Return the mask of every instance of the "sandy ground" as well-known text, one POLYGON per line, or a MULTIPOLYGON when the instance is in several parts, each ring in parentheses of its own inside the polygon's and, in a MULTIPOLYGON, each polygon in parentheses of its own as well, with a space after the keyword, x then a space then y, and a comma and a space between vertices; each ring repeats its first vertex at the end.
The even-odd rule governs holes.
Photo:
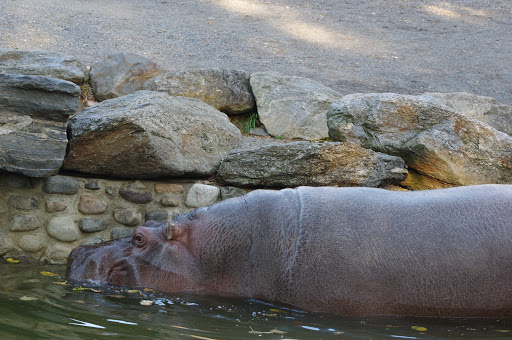
POLYGON ((362 92, 391 92, 418 94, 427 91, 455 92, 462 91, 494 97, 503 103, 512 105, 512 1, 508 0, 300 0, 79 0, 0 0, 0 47, 33 50, 46 50, 77 56, 89 65, 111 54, 128 51, 145 55, 168 69, 177 70, 199 67, 218 67, 245 70, 250 72, 271 70, 318 80, 343 94, 362 92))

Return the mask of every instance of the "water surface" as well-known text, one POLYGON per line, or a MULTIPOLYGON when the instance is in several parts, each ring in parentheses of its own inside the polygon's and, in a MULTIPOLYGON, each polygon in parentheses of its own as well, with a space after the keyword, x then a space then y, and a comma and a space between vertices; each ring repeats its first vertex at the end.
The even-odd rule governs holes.
POLYGON ((37 266, 18 263, 0 264, 0 339, 188 339, 434 339, 479 339, 490 337, 512 337, 512 321, 492 319, 445 319, 400 317, 358 318, 308 313, 255 300, 187 295, 165 295, 154 291, 134 290, 121 290, 71 286, 64 283, 65 266, 37 266))

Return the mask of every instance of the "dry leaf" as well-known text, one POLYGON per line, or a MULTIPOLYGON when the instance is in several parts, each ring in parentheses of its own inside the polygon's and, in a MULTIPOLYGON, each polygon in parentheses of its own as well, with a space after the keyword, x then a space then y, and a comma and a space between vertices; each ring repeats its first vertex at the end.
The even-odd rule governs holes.
POLYGON ((427 331, 427 328, 419 326, 412 326, 411 329, 414 330, 422 332, 427 331))
POLYGON ((48 276, 53 277, 59 276, 60 275, 51 272, 45 271, 41 271, 40 274, 44 276, 48 276))
POLYGON ((140 303, 140 305, 146 306, 150 306, 153 305, 153 301, 151 300, 141 300, 140 303))

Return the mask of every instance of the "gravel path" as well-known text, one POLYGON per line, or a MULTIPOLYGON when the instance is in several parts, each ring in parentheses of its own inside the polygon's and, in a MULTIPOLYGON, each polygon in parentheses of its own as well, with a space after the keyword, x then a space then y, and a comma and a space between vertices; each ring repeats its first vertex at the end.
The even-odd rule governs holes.
POLYGON ((278 0, 76 0, 0 0, 0 47, 33 50, 45 50, 74 55, 90 64, 110 54, 129 51, 145 55, 169 69, 178 70, 196 67, 217 67, 241 69, 251 72, 273 70, 318 80, 343 94, 359 92, 393 92, 417 94, 427 91, 453 92, 462 91, 494 97, 503 103, 512 105, 512 1, 507 0, 278 0))

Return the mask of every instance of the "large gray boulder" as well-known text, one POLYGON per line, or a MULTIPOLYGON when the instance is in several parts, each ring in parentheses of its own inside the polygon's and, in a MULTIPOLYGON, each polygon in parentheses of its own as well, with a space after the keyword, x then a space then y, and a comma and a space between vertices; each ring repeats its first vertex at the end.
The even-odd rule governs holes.
POLYGON ((495 99, 491 97, 480 96, 463 92, 457 93, 425 93, 422 95, 433 97, 443 104, 458 112, 488 124, 498 130, 506 133, 512 136, 512 107, 501 104, 495 99))
POLYGON ((247 150, 235 150, 229 153, 222 163, 217 175, 217 180, 225 184, 243 187, 275 187, 280 188, 302 186, 361 186, 380 187, 401 182, 408 176, 405 163, 401 158, 368 150, 355 143, 333 143, 293 142, 279 145, 271 145, 259 148, 247 150))
POLYGON ((35 75, 65 80, 81 85, 86 77, 86 72, 85 68, 79 60, 74 57, 43 51, 32 51, 12 50, 0 49, 0 73, 27 75, 35 75))
MULTIPOLYGON (((407 162, 409 169, 421 175, 432 178, 443 186, 450 185, 467 185, 489 183, 512 183, 512 138, 486 124, 454 111, 431 97, 388 94, 359 94, 347 96, 333 103, 327 114, 330 136, 333 140, 359 142, 363 147, 398 156, 407 162)), ((420 188, 413 182, 408 182, 408 186, 414 189, 420 188)))
POLYGON ((241 143, 241 132, 230 123, 226 115, 197 99, 182 97, 172 97, 164 93, 148 91, 139 91, 133 94, 105 101, 84 110, 70 119, 69 126, 70 137, 69 152, 64 163, 64 168, 85 173, 126 178, 149 178, 166 177, 205 176, 213 174, 218 167, 222 158, 233 148, 239 147, 241 143))
POLYGON ((143 89, 155 91, 165 92, 172 96, 182 96, 200 99, 219 110, 228 114, 233 115, 254 111, 256 107, 254 97, 250 89, 249 79, 249 75, 243 71, 220 69, 192 69, 193 70, 167 72, 150 79, 144 84, 143 89))
POLYGON ((67 81, 38 76, 5 74, 0 74, 0 169, 33 177, 47 177, 58 173, 64 159, 67 143, 66 126, 69 116, 75 113, 78 108, 80 89, 77 85, 67 81))
POLYGON ((259 118, 270 135, 277 137, 289 139, 319 140, 328 137, 327 123, 325 114, 333 102, 342 95, 316 81, 305 78, 287 76, 274 72, 251 73, 250 82, 256 101, 259 118))
POLYGON ((100 101, 108 99, 114 98, 133 93, 141 89, 144 83, 149 79, 157 75, 161 72, 161 68, 155 63, 147 58, 137 54, 129 52, 124 52, 114 55, 112 55, 101 61, 93 65, 90 74, 90 82, 93 88, 95 98, 100 101))

